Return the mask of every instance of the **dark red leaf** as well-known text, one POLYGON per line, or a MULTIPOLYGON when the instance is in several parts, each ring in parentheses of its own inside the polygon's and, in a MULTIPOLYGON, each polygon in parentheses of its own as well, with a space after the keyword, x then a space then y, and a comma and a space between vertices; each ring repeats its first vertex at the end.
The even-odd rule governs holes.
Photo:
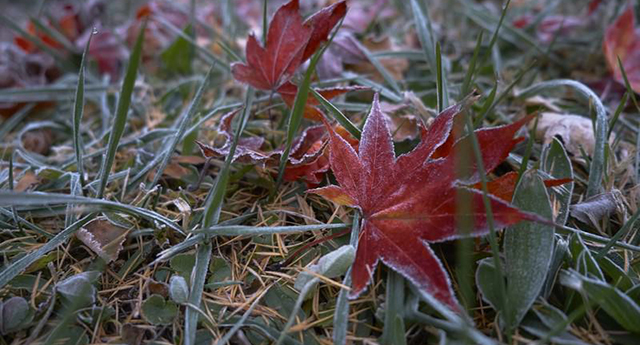
POLYGON ((309 25, 312 29, 311 36, 306 46, 302 57, 302 61, 305 61, 312 56, 323 42, 327 41, 329 34, 334 27, 347 13, 346 1, 340 1, 328 7, 324 8, 313 15, 306 20, 305 24, 309 25))
POLYGON ((250 35, 246 47, 246 53, 247 63, 232 63, 232 72, 235 79, 249 84, 259 89, 274 91, 290 80, 291 77, 300 65, 315 53, 321 43, 327 40, 328 33, 346 13, 346 5, 344 1, 337 3, 318 12, 304 22, 299 12, 299 0, 291 0, 276 11, 269 25, 265 47, 261 47, 254 35, 250 35))
POLYGON ((298 0, 293 0, 278 9, 270 23, 267 37, 266 48, 261 47, 254 35, 250 35, 246 48, 247 64, 237 63, 232 64, 232 72, 236 80, 247 83, 259 89, 266 90, 275 90, 290 78, 302 62, 302 57, 306 46, 310 39, 312 31, 311 26, 303 24, 302 18, 298 12, 299 8, 298 0))
MULTIPOLYGON (((479 236, 488 233, 487 217, 482 200, 482 193, 460 183, 471 184, 478 182, 480 172, 472 165, 470 175, 461 181, 455 171, 456 158, 454 153, 469 144, 469 138, 461 138, 443 158, 433 159, 432 154, 450 137, 455 118, 462 110, 462 105, 452 106, 439 115, 428 129, 423 129, 422 141, 412 152, 396 158, 392 139, 376 94, 371 112, 367 118, 358 151, 346 141, 324 120, 330 136, 330 166, 340 186, 328 186, 310 191, 337 203, 360 208, 363 216, 363 222, 355 261, 352 270, 352 290, 349 297, 354 298, 361 294, 369 283, 378 261, 382 261, 411 281, 422 290, 433 295, 454 310, 460 310, 445 269, 429 247, 429 243, 440 242, 460 237, 455 226, 457 217, 467 218, 473 226, 472 236, 479 236), (463 187, 471 196, 470 213, 457 213, 456 194, 463 187)), ((530 118, 526 118, 510 125, 476 131, 487 173, 504 160, 518 140, 513 138, 515 134, 530 118)), ((489 195, 495 225, 499 228, 524 220, 542 220, 535 215, 520 211, 497 197, 489 195)))

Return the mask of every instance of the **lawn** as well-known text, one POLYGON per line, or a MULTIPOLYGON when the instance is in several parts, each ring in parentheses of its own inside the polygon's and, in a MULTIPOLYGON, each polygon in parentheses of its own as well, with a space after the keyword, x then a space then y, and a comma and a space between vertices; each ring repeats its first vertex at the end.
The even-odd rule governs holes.
POLYGON ((640 32, 634 19, 640 8, 635 1, 469 0, 336 0, 98 1, 0 3, 0 344, 538 344, 640 344, 640 235, 637 223, 640 173, 640 32))

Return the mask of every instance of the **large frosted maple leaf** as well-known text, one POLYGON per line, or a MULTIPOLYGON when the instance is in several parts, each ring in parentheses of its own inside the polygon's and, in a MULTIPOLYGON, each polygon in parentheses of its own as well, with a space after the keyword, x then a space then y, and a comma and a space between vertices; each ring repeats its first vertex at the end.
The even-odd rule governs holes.
MULTIPOLYGON (((428 244, 460 238, 455 225, 457 219, 473 225, 470 237, 488 234, 487 218, 481 192, 473 187, 481 178, 474 162, 467 177, 456 176, 455 152, 471 138, 454 139, 452 132, 454 118, 464 109, 461 104, 451 106, 438 115, 428 129, 422 128, 422 140, 414 150, 395 158, 392 139, 376 95, 364 127, 358 153, 324 120, 330 135, 330 166, 339 184, 316 189, 310 191, 340 204, 358 208, 363 218, 356 257, 352 270, 352 288, 349 298, 356 298, 365 290, 380 259, 420 288, 455 310, 460 310, 447 274, 428 244), (462 187, 470 193, 468 212, 456 211, 456 193, 462 187)), ((481 148, 485 174, 502 162, 519 141, 514 135, 530 118, 526 118, 510 125, 478 130, 476 134, 481 148)), ((495 225, 498 229, 523 220, 541 220, 536 216, 519 210, 497 197, 489 195, 495 225)), ((500 190, 499 180, 490 189, 500 190)))

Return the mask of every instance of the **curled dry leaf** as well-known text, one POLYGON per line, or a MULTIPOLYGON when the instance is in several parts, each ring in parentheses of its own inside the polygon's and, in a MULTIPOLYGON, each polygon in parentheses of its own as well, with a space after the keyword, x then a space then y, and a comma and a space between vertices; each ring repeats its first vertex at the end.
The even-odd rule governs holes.
MULTIPOLYGON (((196 141, 204 157, 209 158, 217 156, 227 156, 235 138, 232 127, 232 123, 233 119, 239 110, 236 110, 223 115, 218 126, 218 133, 224 141, 220 147, 212 146, 196 141)), ((260 137, 252 137, 248 138, 239 138, 233 160, 235 161, 257 163, 263 164, 268 159, 268 155, 261 152, 259 150, 265 140, 260 137)))
MULTIPOLYGON (((316 186, 321 182, 329 167, 329 151, 327 147, 328 139, 324 125, 308 127, 293 141, 288 163, 285 169, 284 180, 289 181, 303 180, 310 186, 316 186)), ((282 148, 267 152, 260 150, 265 139, 258 137, 251 137, 249 138, 240 138, 237 145, 234 160, 246 164, 256 164, 263 167, 267 165, 276 167, 283 152, 282 148)), ((215 146, 209 145, 196 141, 204 157, 209 158, 227 155, 235 137, 231 128, 231 124, 236 112, 231 112, 222 117, 218 132, 224 141, 221 145, 215 146)), ((336 126, 335 130, 356 149, 359 142, 354 138, 341 126, 336 126)))
POLYGON ((620 191, 614 189, 612 191, 596 195, 587 199, 580 203, 576 204, 570 206, 570 214, 575 218, 586 224, 591 224, 595 226, 603 219, 610 216, 616 212, 621 213, 625 213, 624 199, 620 191))
POLYGON ((117 257, 120 251, 123 249, 122 245, 125 241, 128 230, 116 225, 104 218, 100 218, 90 222, 76 233, 77 238, 104 260, 108 262, 114 261, 117 257))
MULTIPOLYGON (((419 289, 430 294, 454 310, 460 310, 445 269, 428 244, 454 239, 460 236, 456 228, 456 217, 465 217, 473 227, 470 236, 479 236, 487 234, 488 228, 482 193, 469 187, 480 181, 479 174, 491 171, 504 160, 519 140, 513 136, 531 118, 528 117, 509 125, 476 131, 486 171, 479 172, 476 165, 471 166, 469 175, 461 178, 456 173, 455 163, 457 158, 454 152, 462 148, 469 149, 470 141, 468 137, 462 138, 449 148, 442 150, 440 159, 432 159, 433 153, 451 137, 455 118, 464 108, 463 104, 457 104, 444 110, 433 122, 429 128, 422 130, 422 140, 413 151, 395 158, 393 142, 376 94, 371 112, 367 118, 358 151, 337 134, 331 125, 324 121, 330 137, 330 166, 339 184, 315 189, 311 191, 339 204, 360 208, 363 219, 355 260, 351 271, 352 283, 350 298, 356 298, 365 290, 380 260, 415 284, 419 289), (471 212, 461 214, 457 208, 456 195, 461 189, 470 194, 471 212)), ((520 211, 497 197, 489 196, 496 228, 500 228, 524 220, 542 220, 538 216, 520 211)))
POLYGON ((633 6, 630 2, 626 9, 620 17, 606 29, 603 43, 604 53, 608 67, 613 72, 613 76, 616 81, 624 85, 624 79, 618 63, 618 57, 622 63, 632 89, 636 92, 640 92, 640 35, 635 27, 635 16, 633 6))
MULTIPOLYGON (((581 149, 590 156, 594 151, 595 141, 593 123, 589 118, 579 115, 552 113, 554 112, 545 112, 540 114, 535 134, 536 139, 541 140, 548 145, 554 138, 558 138, 564 145, 568 153, 574 157, 578 158, 582 157, 581 149)), ((611 142, 613 142, 614 135, 612 133, 611 142)))
MULTIPOLYGON (((315 187, 319 185, 324 177, 325 173, 329 170, 330 164, 329 160, 330 154, 330 146, 327 145, 328 139, 324 127, 319 126, 314 128, 315 135, 306 138, 307 145, 300 145, 298 150, 292 157, 289 164, 287 164, 284 176, 286 181, 295 181, 301 179, 305 181, 308 187, 315 187), (316 139, 308 149, 305 148, 315 137, 316 139), (319 132, 323 135, 318 136, 319 132)), ((337 125, 335 131, 356 150, 359 143, 357 139, 353 138, 344 127, 337 125)))

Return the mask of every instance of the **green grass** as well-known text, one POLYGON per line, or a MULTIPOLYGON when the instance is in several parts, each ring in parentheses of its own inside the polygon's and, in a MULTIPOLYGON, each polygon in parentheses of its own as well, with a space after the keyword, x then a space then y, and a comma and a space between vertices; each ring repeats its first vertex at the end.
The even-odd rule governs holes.
MULTIPOLYGON (((624 7, 623 2, 602 2, 597 13, 582 26, 543 42, 532 24, 521 29, 512 24, 521 15, 532 14, 537 23, 554 14, 585 16, 584 4, 577 2, 502 2, 388 1, 394 16, 381 14, 355 36, 362 62, 347 65, 330 79, 320 79, 318 72, 335 51, 337 35, 293 78, 300 88, 291 110, 278 97, 233 81, 229 64, 243 59, 247 33, 266 28, 275 8, 270 1, 255 0, 256 18, 237 14, 235 1, 216 2, 222 17, 215 23, 201 16, 206 4, 194 1, 175 11, 189 20, 182 28, 166 18, 149 18, 149 28, 161 29, 172 39, 156 52, 145 44, 153 39, 154 30, 137 30, 134 42, 119 41, 131 52, 115 80, 100 79, 97 61, 88 46, 70 40, 59 26, 48 27, 55 10, 45 1, 41 13, 23 13, 62 47, 52 49, 41 36, 28 33, 21 19, 2 14, 0 24, 28 40, 57 64, 60 76, 52 82, 0 89, 0 102, 25 104, 0 124, 0 316, 0 344, 63 343, 66 337, 80 343, 125 343, 137 337, 147 344, 326 344, 367 343, 394 344, 452 343, 475 344, 635 344, 640 334, 640 244, 638 199, 640 112, 629 73, 619 61, 624 83, 613 81, 602 52, 603 30, 624 7), (357 246, 361 216, 357 210, 335 205, 307 192, 305 180, 286 181, 285 170, 296 156, 296 140, 303 129, 320 124, 303 117, 305 104, 313 99, 329 120, 339 124, 358 140, 375 91, 380 93, 385 110, 403 105, 389 114, 401 131, 414 129, 416 136, 394 143, 398 155, 415 147, 420 133, 402 116, 411 115, 428 125, 437 112, 475 92, 479 99, 464 112, 464 131, 510 123, 529 113, 555 112, 581 115, 593 121, 593 148, 574 150, 566 139, 536 137, 537 123, 519 134, 525 138, 497 170, 480 176, 490 230, 487 237, 433 244, 466 311, 457 314, 385 266, 380 264, 367 291, 354 301, 347 298, 351 279, 348 267, 332 278, 316 273, 300 291, 293 284, 322 257, 344 245, 357 246), (502 231, 493 227, 487 183, 510 170, 521 173, 514 203, 531 212, 551 212, 556 225, 524 223, 502 231), (116 260, 107 263, 76 236, 102 221, 105 233, 120 227, 127 233, 116 260), (572 206, 611 191, 620 198, 606 216, 585 224, 572 215, 572 206), (194 140, 220 147, 222 137, 216 132, 222 115, 236 110, 228 156, 203 157, 192 148, 194 140), (264 164, 234 158, 249 138, 264 138, 261 150, 281 152, 264 164), (361 85, 371 88, 328 100, 314 88, 361 85), (572 176, 571 184, 547 189, 542 181, 572 176), (74 282, 75 302, 67 300, 69 278, 74 282)), ((133 18, 122 2, 107 3, 115 26, 133 18)), ((462 163, 483 162, 474 134, 462 163)), ((337 183, 329 171, 320 185, 337 183)), ((345 20, 338 30, 352 30, 345 20)), ((108 250, 117 247, 117 241, 104 245, 108 250)), ((473 225, 460 223, 461 233, 473 225)))

